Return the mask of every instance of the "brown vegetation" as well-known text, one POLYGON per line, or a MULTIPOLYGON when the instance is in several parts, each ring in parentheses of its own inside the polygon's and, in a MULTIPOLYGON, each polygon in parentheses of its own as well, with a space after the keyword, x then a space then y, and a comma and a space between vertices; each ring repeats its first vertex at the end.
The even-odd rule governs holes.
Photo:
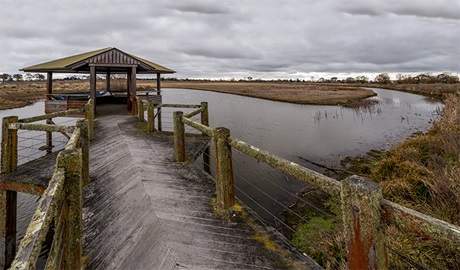
MULTIPOLYGON (((320 104, 324 105, 335 104, 345 104, 351 101, 365 98, 376 95, 373 91, 357 87, 353 87, 344 85, 319 84, 299 82, 254 82, 204 81, 164 81, 161 87, 170 88, 181 88, 201 90, 220 92, 265 99, 301 104, 320 104)), ((140 82, 139 85, 144 85, 144 82, 140 82)))
MULTIPOLYGON (((426 214, 446 221, 460 227, 460 99, 452 94, 445 97, 445 107, 441 114, 440 120, 435 123, 429 132, 410 138, 389 151, 382 153, 375 151, 371 152, 367 158, 353 158, 346 160, 350 170, 362 175, 366 175, 371 179, 380 183, 386 198, 426 214)), ((451 248, 449 243, 442 243, 415 233, 401 231, 392 224, 387 229, 387 238, 390 246, 402 253, 416 259, 431 268, 440 269, 457 269, 460 264, 460 256, 451 248)), ((391 254, 392 258, 392 268, 402 269, 406 267, 391 254)))

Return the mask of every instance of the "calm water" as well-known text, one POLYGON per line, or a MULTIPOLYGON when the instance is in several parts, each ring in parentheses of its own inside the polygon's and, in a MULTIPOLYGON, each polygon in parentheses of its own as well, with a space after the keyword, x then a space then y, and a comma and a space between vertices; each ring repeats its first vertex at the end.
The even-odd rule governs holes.
MULTIPOLYGON (((372 89, 379 95, 371 99, 378 99, 379 104, 369 109, 350 109, 334 106, 299 105, 204 91, 173 89, 164 89, 163 94, 164 103, 183 103, 198 104, 202 101, 207 101, 209 105, 210 126, 215 127, 221 126, 229 128, 232 135, 250 144, 322 173, 323 169, 303 160, 305 159, 332 167, 338 166, 341 159, 347 156, 361 155, 372 149, 384 150, 408 137, 415 132, 426 131, 437 116, 436 110, 443 104, 425 97, 402 92, 379 89, 372 89)), ((305 185, 256 161, 234 151, 234 161, 235 183, 237 187, 237 196, 267 219, 271 216, 263 208, 277 214, 294 199, 291 194, 299 191, 305 185), (247 193, 253 199, 247 199, 247 193)), ((171 126, 171 120, 166 118, 165 125, 171 126)), ((164 113, 165 118, 172 115, 164 113)))
MULTIPOLYGON (((343 157, 363 154, 372 149, 384 150, 408 137, 415 132, 426 131, 437 117, 436 110, 442 104, 418 95, 388 90, 372 89, 379 95, 375 98, 381 102, 373 108, 356 110, 333 106, 299 105, 204 91, 176 89, 163 89, 163 103, 175 103, 198 104, 203 101, 208 101, 211 127, 223 126, 230 129, 232 135, 248 143, 314 170, 322 172, 321 168, 303 160, 302 158, 330 166, 337 166, 343 157)), ((236 192, 238 197, 264 217, 270 219, 271 215, 264 211, 264 208, 277 215, 294 197, 289 193, 295 193, 306 185, 234 151, 234 165, 236 192), (252 199, 248 199, 245 194, 249 194, 252 199)), ((27 194, 18 194, 18 238, 21 238, 35 209, 38 198, 27 194)), ((0 111, 0 117, 18 114, 19 118, 42 114, 44 109, 43 101, 30 106, 11 110, 0 111)), ((172 128, 171 109, 163 109, 164 128, 168 129, 172 128)), ((33 149, 43 145, 43 137, 32 143, 33 149)))

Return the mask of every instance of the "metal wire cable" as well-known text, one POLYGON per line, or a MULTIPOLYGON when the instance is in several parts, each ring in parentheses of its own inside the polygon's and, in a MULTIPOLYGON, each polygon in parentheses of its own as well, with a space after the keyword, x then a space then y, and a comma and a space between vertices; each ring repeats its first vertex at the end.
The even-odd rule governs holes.
MULTIPOLYGON (((323 210, 311 203, 305 200, 301 197, 291 192, 279 185, 272 181, 268 178, 265 178, 265 180, 275 186, 284 191, 295 198, 308 205, 318 211, 326 215, 327 216, 336 218, 334 217, 337 217, 323 210)), ((237 159, 233 159, 236 163, 243 164, 242 162, 237 159)), ((240 154, 242 155, 238 150, 236 153, 240 154)))
POLYGON ((286 227, 288 229, 297 235, 301 238, 307 243, 314 248, 323 254, 331 260, 337 264, 339 264, 336 258, 333 257, 322 250, 320 248, 304 237, 298 232, 294 229, 278 218, 252 198, 252 197, 248 195, 236 186, 235 187, 239 192, 245 196, 270 215, 276 220, 286 227))
POLYGON ((303 221, 307 223, 325 235, 329 238, 337 243, 341 246, 341 242, 333 236, 319 227, 303 217, 294 211, 290 209, 268 194, 260 189, 256 186, 240 175, 234 172, 239 178, 247 183, 272 200, 274 201, 282 207, 292 213, 303 221))
POLYGON ((418 262, 413 259, 394 249, 386 244, 385 243, 385 247, 391 252, 395 254, 401 258, 407 263, 411 264, 413 266, 418 267, 417 269, 431 270, 427 267, 419 262, 418 262))

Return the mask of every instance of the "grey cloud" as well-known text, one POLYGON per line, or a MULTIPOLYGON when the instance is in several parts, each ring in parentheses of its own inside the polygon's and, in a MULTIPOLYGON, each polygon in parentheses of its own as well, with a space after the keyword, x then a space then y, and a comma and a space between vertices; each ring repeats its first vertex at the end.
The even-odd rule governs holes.
POLYGON ((418 17, 460 20, 460 7, 457 1, 453 0, 440 0, 434 1, 428 0, 408 1, 386 0, 370 0, 368 1, 347 1, 340 5, 339 10, 352 15, 357 15, 378 16, 388 14, 392 14, 400 16, 413 16, 418 17))
POLYGON ((170 8, 182 12, 188 12, 201 14, 214 15, 225 14, 230 12, 229 8, 225 5, 224 1, 199 0, 192 1, 177 1, 170 5, 170 8))

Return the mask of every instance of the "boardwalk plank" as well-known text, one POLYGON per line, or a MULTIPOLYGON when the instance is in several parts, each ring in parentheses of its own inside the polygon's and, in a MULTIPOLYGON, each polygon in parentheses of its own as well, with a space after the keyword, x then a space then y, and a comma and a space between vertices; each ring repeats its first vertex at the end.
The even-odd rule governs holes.
MULTIPOLYGON (((246 224, 226 222, 211 211, 211 200, 215 195, 215 184, 210 177, 192 164, 188 165, 173 163, 173 142, 170 136, 143 133, 136 129, 137 124, 134 117, 124 113, 104 114, 104 108, 98 109, 99 117, 96 123, 95 138, 91 145, 90 156, 92 183, 84 189, 84 253, 92 255, 88 269, 279 269, 282 264, 277 254, 265 249, 262 244, 251 238, 255 232, 246 224)), ((198 138, 199 147, 203 147, 203 138, 198 138)), ((194 147, 189 143, 188 147, 194 147)))

